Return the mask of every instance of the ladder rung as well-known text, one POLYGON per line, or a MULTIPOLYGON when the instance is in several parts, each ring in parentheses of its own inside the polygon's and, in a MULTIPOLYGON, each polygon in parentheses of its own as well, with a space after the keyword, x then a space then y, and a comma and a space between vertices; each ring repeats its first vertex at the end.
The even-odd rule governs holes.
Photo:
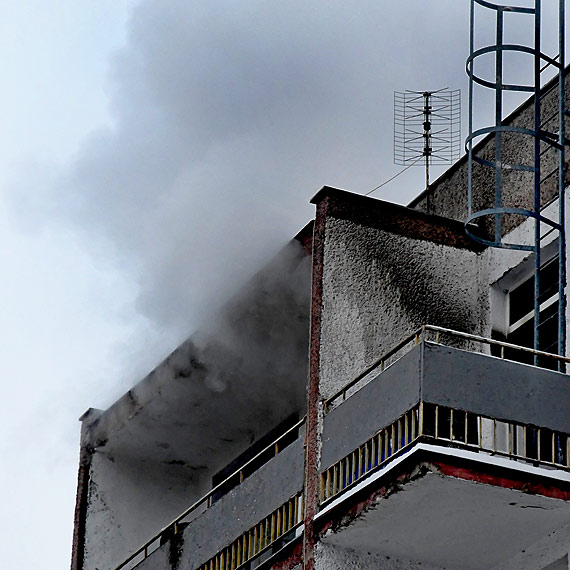
MULTIPOLYGON (((540 69, 540 73, 541 73, 550 66, 554 64, 552 62, 548 62, 541 68, 540 69)), ((559 59, 560 55, 561 54, 557 54, 553 59, 555 61, 559 59)))
POLYGON ((541 184, 551 177, 554 174, 558 172, 558 170, 557 168, 553 170, 548 174, 540 180, 540 184, 541 184))

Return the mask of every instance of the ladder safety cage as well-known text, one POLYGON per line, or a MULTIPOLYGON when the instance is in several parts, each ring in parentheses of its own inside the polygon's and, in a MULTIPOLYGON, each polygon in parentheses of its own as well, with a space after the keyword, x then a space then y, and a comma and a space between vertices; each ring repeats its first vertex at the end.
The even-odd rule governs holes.
POLYGON ((541 246, 546 237, 558 240, 558 331, 557 354, 565 354, 565 294, 566 272, 564 187, 565 183, 565 145, 569 143, 565 133, 565 117, 569 116, 565 103, 565 0, 559 0, 558 15, 558 55, 552 57, 542 52, 541 37, 541 0, 534 0, 534 6, 508 6, 485 0, 471 0, 470 13, 470 53, 466 63, 466 69, 469 80, 469 134, 464 145, 468 156, 468 214, 465 224, 467 234, 476 241, 491 247, 531 252, 534 259, 534 349, 539 350, 540 297, 541 246), (532 125, 516 126, 503 121, 504 96, 506 92, 531 93, 534 114, 532 125), (477 129, 473 129, 473 104, 477 85, 495 92, 495 124, 477 129), (532 46, 504 42, 505 21, 512 13, 533 18, 534 40, 532 46), (505 82, 504 55, 508 52, 532 55, 532 83, 505 82), (495 15, 495 43, 475 49, 475 24, 476 8, 495 15), (534 219, 534 237, 530 242, 505 241, 503 237, 506 223, 510 216, 534 219), (554 68, 558 76, 551 85, 558 88, 556 112, 544 121, 541 111, 543 100, 548 95, 552 96, 552 89, 540 91, 545 70, 554 68), (544 183, 557 174, 558 218, 553 219, 544 215, 541 192, 544 183), (527 178, 534 192, 526 200, 510 196, 505 187, 505 177, 519 172, 519 182, 527 178), (494 78, 490 79, 477 74, 475 63, 487 54, 494 55, 494 78), (473 170, 476 163, 479 170, 488 169, 490 178, 494 179, 494 192, 474 183, 473 170), (504 146, 516 139, 518 148, 523 149, 528 144, 534 149, 524 157, 514 156, 504 146), (485 135, 494 142, 494 149, 486 153, 487 145, 474 145, 485 135), (546 175, 542 172, 541 163, 551 166, 546 175), (481 230, 481 224, 488 229, 484 234, 481 230))

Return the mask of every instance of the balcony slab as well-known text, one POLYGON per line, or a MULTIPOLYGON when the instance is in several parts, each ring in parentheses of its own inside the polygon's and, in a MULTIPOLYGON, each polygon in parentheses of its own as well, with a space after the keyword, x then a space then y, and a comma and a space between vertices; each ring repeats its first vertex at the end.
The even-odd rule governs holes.
POLYGON ((383 556, 416 560, 435 567, 480 570, 493 568, 513 558, 531 546, 570 524, 570 476, 566 473, 534 467, 528 464, 455 449, 438 450, 437 446, 419 445, 378 476, 362 483, 359 489, 340 497, 319 517, 323 542, 341 547, 379 554, 383 556))

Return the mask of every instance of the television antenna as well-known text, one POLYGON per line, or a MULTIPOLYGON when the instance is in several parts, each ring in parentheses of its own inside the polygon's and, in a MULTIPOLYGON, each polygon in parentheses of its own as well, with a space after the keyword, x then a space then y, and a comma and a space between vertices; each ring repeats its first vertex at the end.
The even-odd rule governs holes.
POLYGON ((459 158, 461 141, 461 111, 460 90, 451 90, 445 88, 435 91, 412 91, 394 92, 394 163, 407 167, 424 162, 426 175, 426 190, 429 186, 430 165, 450 164, 459 158))

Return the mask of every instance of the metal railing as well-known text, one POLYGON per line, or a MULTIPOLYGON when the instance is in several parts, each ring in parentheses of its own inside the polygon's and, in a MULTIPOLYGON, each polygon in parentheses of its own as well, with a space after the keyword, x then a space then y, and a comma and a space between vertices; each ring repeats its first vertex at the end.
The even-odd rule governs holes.
POLYGON ((432 325, 424 325, 413 333, 406 337, 400 342, 374 362, 362 372, 323 402, 325 414, 332 409, 338 400, 343 401, 363 386, 374 372, 381 372, 397 361, 414 347, 424 341, 450 346, 458 346, 465 349, 471 342, 489 346, 492 352, 494 346, 497 355, 493 355, 503 359, 516 360, 514 355, 519 354, 539 357, 542 363, 570 363, 570 358, 481 336, 432 325), (462 345, 453 341, 464 341, 462 345))
POLYGON ((331 466, 321 473, 321 486, 320 493, 321 503, 326 502, 358 482, 367 475, 379 469, 395 456, 407 448, 421 436, 420 413, 420 405, 417 405, 391 424, 379 431, 371 438, 352 452, 331 466))
POLYGON ((184 511, 139 548, 125 560, 114 569, 117 570, 125 570, 133 568, 172 537, 182 531, 186 519, 201 507, 208 509, 221 494, 227 492, 229 486, 237 476, 241 484, 247 477, 256 472, 261 466, 259 460, 266 456, 269 451, 273 450, 272 456, 261 464, 265 464, 287 446, 283 442, 300 431, 305 422, 305 416, 300 421, 283 433, 278 438, 249 460, 238 470, 214 487, 206 494, 184 511))
POLYGON ((353 451, 326 469, 321 474, 321 505, 340 495, 371 474, 381 469, 391 460, 409 450, 416 442, 423 441, 483 452, 516 460, 528 461, 538 465, 546 465, 570 471, 570 438, 568 434, 542 427, 529 425, 513 421, 502 421, 491 417, 443 406, 421 402, 388 426, 380 430, 372 437, 353 451))
POLYGON ((301 491, 249 530, 244 533, 206 562, 200 566, 197 570, 235 570, 244 566, 273 547, 277 546, 280 541, 285 543, 294 538, 294 531, 303 523, 304 515, 303 491, 301 491))
POLYGON ((492 454, 570 470, 570 438, 568 434, 547 428, 513 421, 507 421, 439 405, 423 403, 421 409, 421 436, 429 440, 453 444, 461 447, 472 448, 492 454))

